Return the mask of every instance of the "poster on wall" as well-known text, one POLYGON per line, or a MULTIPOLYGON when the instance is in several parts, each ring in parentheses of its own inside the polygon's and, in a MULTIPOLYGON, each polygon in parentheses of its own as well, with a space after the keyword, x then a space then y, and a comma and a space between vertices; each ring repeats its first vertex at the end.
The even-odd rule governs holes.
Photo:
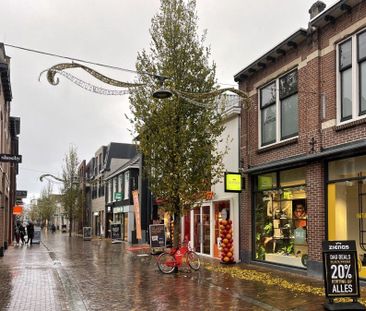
POLYGON ((132 191, 134 207, 135 216, 136 224, 136 237, 139 241, 140 240, 142 239, 141 222, 140 210, 139 201, 138 190, 133 190, 135 191, 132 191))

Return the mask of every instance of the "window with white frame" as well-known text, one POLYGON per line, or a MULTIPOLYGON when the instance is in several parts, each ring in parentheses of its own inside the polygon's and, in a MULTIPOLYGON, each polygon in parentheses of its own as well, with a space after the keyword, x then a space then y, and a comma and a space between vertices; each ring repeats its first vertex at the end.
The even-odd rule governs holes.
POLYGON ((114 196, 113 200, 116 200, 115 196, 118 191, 118 181, 117 177, 114 177, 113 180, 113 188, 114 196))
POLYGON ((113 198, 112 182, 112 179, 110 179, 110 181, 109 179, 107 183, 108 185, 108 202, 112 202, 113 198))
POLYGON ((122 173, 118 175, 118 182, 120 191, 123 192, 124 188, 123 187, 123 175, 122 173))
POLYGON ((278 78, 271 82, 260 90, 260 120, 261 146, 264 146, 279 142, 298 135, 298 95, 297 70, 294 70, 281 77, 278 78))
POLYGON ((352 36, 338 45, 338 121, 341 122, 358 119, 366 115, 366 34, 365 30, 352 36))
POLYGON ((126 171, 124 174, 124 199, 129 199, 129 171, 126 171))

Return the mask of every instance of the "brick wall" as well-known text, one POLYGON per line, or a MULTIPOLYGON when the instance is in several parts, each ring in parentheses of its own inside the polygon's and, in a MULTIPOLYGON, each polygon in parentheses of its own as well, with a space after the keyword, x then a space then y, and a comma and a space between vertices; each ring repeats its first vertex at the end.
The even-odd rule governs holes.
MULTIPOLYGON (((285 55, 278 58, 274 63, 259 71, 239 83, 239 87, 251 95, 251 108, 242 113, 241 153, 244 163, 244 169, 247 169, 296 156, 321 153, 325 149, 338 145, 366 138, 366 119, 360 120, 341 126, 336 126, 336 91, 336 44, 341 40, 361 29, 366 28, 366 1, 364 1, 352 9, 351 13, 345 13, 333 24, 328 24, 322 29, 317 30, 295 49, 285 55), (289 71, 281 70, 292 62, 298 63, 298 98, 299 120, 299 133, 297 138, 265 148, 259 148, 259 132, 258 115, 259 111, 258 92, 260 87, 273 80, 273 74, 279 76, 289 71), (325 115, 323 115, 322 103, 325 103, 325 115), (316 141, 314 145, 309 145, 312 139, 316 141)), ((309 219, 308 224, 309 263, 321 263, 321 243, 326 234, 325 204, 326 192, 324 188, 324 171, 323 162, 315 162, 306 165, 306 174, 308 215, 309 219)), ((250 182, 241 196, 240 220, 241 228, 240 243, 242 260, 247 261, 251 259, 252 243, 252 204, 251 187, 250 182)), ((250 181, 251 176, 247 174, 245 180, 250 181)))
POLYGON ((324 226, 325 222, 324 189, 324 185, 323 178, 324 170, 321 163, 313 163, 307 166, 306 175, 307 206, 308 220, 308 225, 307 229, 308 237, 308 249, 309 261, 322 261, 322 248, 321 244, 325 237, 325 233, 324 226))

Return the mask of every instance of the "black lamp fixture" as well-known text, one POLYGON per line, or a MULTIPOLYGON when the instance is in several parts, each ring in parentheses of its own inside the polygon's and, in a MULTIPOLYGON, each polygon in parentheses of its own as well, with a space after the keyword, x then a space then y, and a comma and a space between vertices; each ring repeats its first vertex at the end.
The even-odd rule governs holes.
POLYGON ((157 75, 155 75, 155 79, 156 77, 159 81, 160 87, 157 91, 154 92, 152 96, 155 98, 160 99, 165 99, 169 98, 173 95, 171 91, 167 89, 164 88, 164 81, 169 78, 168 77, 157 75))

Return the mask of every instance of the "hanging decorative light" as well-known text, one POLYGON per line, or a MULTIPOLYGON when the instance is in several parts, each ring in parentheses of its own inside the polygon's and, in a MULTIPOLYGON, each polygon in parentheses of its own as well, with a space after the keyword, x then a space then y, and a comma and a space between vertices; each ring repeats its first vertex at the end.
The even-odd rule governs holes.
POLYGON ((168 79, 169 78, 163 76, 157 75, 155 75, 155 78, 157 78, 159 82, 160 86, 160 88, 152 94, 153 97, 159 99, 165 99, 169 98, 174 95, 173 94, 170 90, 164 88, 164 83, 166 79, 168 79))
MULTIPOLYGON (((41 73, 40 76, 45 72, 47 72, 47 79, 50 84, 55 85, 59 84, 59 79, 54 75, 59 74, 65 77, 77 85, 89 91, 104 95, 123 95, 128 94, 130 88, 141 87, 146 84, 140 83, 133 83, 116 80, 108 77, 84 65, 72 62, 73 63, 62 63, 55 65, 41 73), (67 69, 73 69, 75 68, 82 69, 97 79, 108 85, 124 88, 123 90, 112 90, 99 87, 84 81, 65 71, 67 69)), ((192 104, 203 107, 217 106, 225 101, 239 102, 236 97, 231 99, 223 93, 231 92, 237 95, 241 99, 240 102, 241 106, 245 108, 249 108, 250 104, 249 96, 243 91, 233 88, 229 88, 217 89, 210 92, 200 93, 192 93, 174 89, 175 88, 168 89, 164 87, 164 81, 170 78, 165 76, 146 73, 141 73, 150 75, 158 80, 160 86, 159 89, 153 92, 152 97, 158 99, 166 99, 171 97, 174 95, 192 104), (211 99, 209 103, 206 102, 211 99)))

